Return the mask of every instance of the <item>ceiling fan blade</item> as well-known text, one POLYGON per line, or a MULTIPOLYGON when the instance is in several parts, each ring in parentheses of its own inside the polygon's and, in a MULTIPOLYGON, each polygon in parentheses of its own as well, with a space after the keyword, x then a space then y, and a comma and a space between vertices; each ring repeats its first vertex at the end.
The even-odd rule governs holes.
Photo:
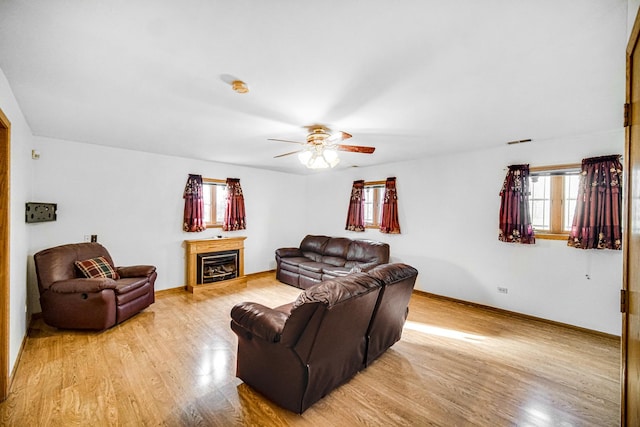
POLYGON ((346 132, 342 131, 340 131, 341 136, 341 140, 345 140, 351 138, 352 136, 352 135, 346 132))
POLYGON ((295 141, 280 139, 269 138, 266 140, 273 141, 282 142, 293 143, 303 145, 307 144, 304 142, 295 141))
POLYGON ((287 156, 298 153, 303 150, 295 150, 297 151, 290 152, 283 154, 275 156, 274 157, 274 158, 278 158, 287 156))
POLYGON ((332 142, 343 141, 352 137, 352 135, 346 132, 340 131, 331 136, 331 137, 327 139, 327 141, 332 142))
POLYGON ((335 145, 336 149, 340 151, 353 152, 358 153, 371 154, 375 151, 375 147, 360 146, 350 145, 346 145, 339 144, 335 145))

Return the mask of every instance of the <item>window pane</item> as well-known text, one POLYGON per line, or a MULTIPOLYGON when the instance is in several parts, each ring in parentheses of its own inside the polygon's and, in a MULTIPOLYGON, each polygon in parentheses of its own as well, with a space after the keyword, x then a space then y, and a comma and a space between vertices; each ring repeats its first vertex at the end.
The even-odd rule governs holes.
POLYGON ((364 216, 365 226, 370 227, 375 227, 379 226, 382 204, 382 197, 384 193, 384 186, 377 184, 366 184, 363 191, 364 203, 364 216))
POLYGON ((364 187, 364 220, 366 225, 372 225, 374 221, 374 189, 373 187, 364 187))
POLYGON ((574 175, 569 175, 564 177, 564 201, 563 224, 563 231, 570 231, 572 226, 573 218, 575 212, 580 179, 579 173, 574 175))
POLYGON ((211 196, 210 185, 204 184, 203 187, 204 212, 203 214, 205 223, 208 223, 210 218, 211 218, 211 207, 212 209, 211 202, 212 201, 211 196))
POLYGON ((223 222, 226 203, 226 184, 221 184, 208 182, 203 184, 204 219, 206 225, 219 225, 223 222))
POLYGON ((227 193, 226 189, 226 185, 216 185, 216 224, 222 224, 224 220, 224 217, 226 205, 226 197, 227 193))
POLYGON ((538 176, 536 180, 532 180, 532 184, 530 187, 531 195, 532 199, 548 199, 550 192, 550 176, 538 176))
POLYGON ((382 211, 384 200, 384 194, 385 188, 383 187, 378 187, 377 189, 376 187, 377 195, 377 208, 376 225, 380 226, 382 215, 382 211))
POLYGON ((544 199, 539 201, 533 201, 532 204, 531 214, 532 218, 532 224, 535 229, 542 230, 548 230, 550 225, 549 222, 549 211, 548 207, 549 205, 544 199))
POLYGON ((550 230, 550 185, 551 181, 550 176, 535 176, 530 179, 530 190, 531 194, 530 199, 530 205, 532 224, 535 230, 550 230))

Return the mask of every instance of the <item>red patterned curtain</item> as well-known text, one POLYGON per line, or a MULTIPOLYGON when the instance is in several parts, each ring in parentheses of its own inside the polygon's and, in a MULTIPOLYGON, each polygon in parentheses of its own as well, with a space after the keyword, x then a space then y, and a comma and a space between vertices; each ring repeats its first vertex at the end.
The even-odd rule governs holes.
POLYGON ((353 182, 348 211, 348 214, 345 229, 350 231, 363 232, 365 231, 364 216, 364 180, 358 180, 353 182))
POLYGON ((531 220, 529 202, 529 164, 521 165, 510 165, 500 193, 501 201, 499 223, 500 230, 498 239, 503 242, 529 244, 535 244, 535 238, 531 220))
POLYGON ((187 232, 200 232, 206 229, 203 216, 204 208, 203 193, 202 176, 190 174, 189 176, 184 190, 183 197, 185 201, 184 210, 183 230, 187 232))
POLYGON ((391 177, 386 180, 380 227, 380 231, 383 233, 396 234, 400 234, 400 230, 397 200, 396 179, 395 177, 391 177))
POLYGON ((576 207, 572 227, 567 245, 583 249, 608 249, 621 250, 622 230, 621 226, 622 184, 622 166, 619 155, 582 159, 582 170, 576 207))
POLYGON ((240 184, 240 180, 235 178, 226 178, 227 192, 225 213, 222 230, 227 231, 246 230, 246 217, 243 193, 240 184))

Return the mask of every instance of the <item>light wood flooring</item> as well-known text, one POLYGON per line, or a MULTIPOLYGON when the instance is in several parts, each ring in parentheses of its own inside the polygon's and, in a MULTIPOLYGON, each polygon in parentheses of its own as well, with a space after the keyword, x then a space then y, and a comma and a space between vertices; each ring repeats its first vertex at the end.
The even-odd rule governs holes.
POLYGON ((250 425, 355 426, 426 425, 454 426, 619 426, 619 340, 417 294, 412 296, 409 319, 401 339, 378 360, 300 415, 281 409, 235 378, 236 338, 229 326, 231 307, 237 302, 252 301, 274 306, 293 301, 300 290, 276 282, 272 273, 250 280, 247 288, 237 291, 209 291, 194 295, 184 292, 162 293, 151 307, 121 325, 100 333, 63 331, 46 326, 40 319, 33 322, 7 400, 0 405, 0 425, 15 426, 218 426, 250 425))

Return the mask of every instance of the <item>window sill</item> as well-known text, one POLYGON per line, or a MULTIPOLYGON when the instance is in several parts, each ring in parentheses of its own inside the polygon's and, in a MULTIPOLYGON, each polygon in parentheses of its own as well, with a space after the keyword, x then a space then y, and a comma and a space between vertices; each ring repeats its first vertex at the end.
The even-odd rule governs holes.
POLYGON ((537 239, 548 240, 563 240, 567 241, 569 237, 569 233, 556 233, 540 232, 536 232, 535 234, 535 238, 537 239))
POLYGON ((206 227, 207 229, 214 228, 222 228, 222 224, 207 224, 206 227))

